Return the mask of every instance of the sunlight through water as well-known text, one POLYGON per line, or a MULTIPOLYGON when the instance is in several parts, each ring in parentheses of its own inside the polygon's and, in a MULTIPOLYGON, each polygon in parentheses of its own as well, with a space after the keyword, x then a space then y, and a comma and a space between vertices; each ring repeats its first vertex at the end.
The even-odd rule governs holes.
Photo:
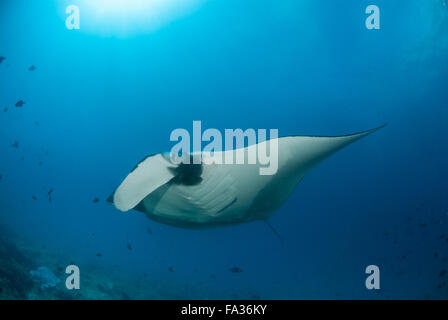
POLYGON ((75 1, 64 2, 64 5, 75 5, 79 7, 81 24, 80 31, 90 33, 98 34, 102 36, 110 36, 127 37, 145 33, 151 33, 172 22, 180 18, 184 17, 198 9, 198 7, 207 0, 79 0, 75 1))

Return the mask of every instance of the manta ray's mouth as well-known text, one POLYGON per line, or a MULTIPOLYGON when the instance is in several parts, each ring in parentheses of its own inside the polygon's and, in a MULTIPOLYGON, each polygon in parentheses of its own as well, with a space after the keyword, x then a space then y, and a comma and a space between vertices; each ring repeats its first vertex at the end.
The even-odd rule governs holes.
POLYGON ((199 184, 202 180, 201 176, 203 171, 203 167, 202 163, 195 163, 193 155, 189 155, 189 163, 181 163, 175 168, 169 168, 175 177, 171 181, 172 183, 179 184, 188 185, 190 186, 199 184))
POLYGON ((202 164, 185 164, 181 163, 178 167, 171 170, 176 177, 172 179, 172 182, 176 184, 181 184, 190 186, 199 184, 202 180, 201 176, 203 169, 202 164))

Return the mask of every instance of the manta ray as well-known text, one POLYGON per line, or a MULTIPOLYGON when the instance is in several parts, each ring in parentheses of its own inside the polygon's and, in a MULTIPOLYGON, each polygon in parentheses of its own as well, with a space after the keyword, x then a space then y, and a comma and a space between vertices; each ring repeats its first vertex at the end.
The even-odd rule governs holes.
MULTIPOLYGON (((282 206, 308 171, 337 151, 385 126, 385 125, 374 129, 349 135, 328 137, 324 136, 287 136, 278 138, 278 171, 272 175, 260 175, 259 170, 260 164, 220 164, 204 161, 210 154, 200 152, 194 155, 203 157, 200 163, 180 164, 173 163, 168 153, 161 153, 150 155, 137 164, 108 199, 119 210, 125 212, 133 209, 144 213, 151 219, 157 222, 177 227, 193 229, 203 229, 234 225, 260 220, 265 221, 282 206)), ((268 140, 243 148, 248 152, 272 140, 268 140)), ((237 150, 226 150, 221 153, 233 153, 237 150)))

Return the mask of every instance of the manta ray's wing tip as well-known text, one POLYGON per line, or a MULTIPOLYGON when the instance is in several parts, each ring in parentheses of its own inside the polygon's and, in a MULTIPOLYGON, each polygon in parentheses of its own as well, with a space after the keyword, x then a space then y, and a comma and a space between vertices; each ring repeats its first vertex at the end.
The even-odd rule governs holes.
POLYGON ((388 126, 388 124, 390 123, 386 122, 376 128, 372 129, 372 130, 376 131, 381 129, 387 126, 388 126))
POLYGON ((108 203, 112 203, 112 204, 114 203, 113 198, 114 200, 114 193, 116 192, 112 192, 106 200, 108 203))
POLYGON ((363 131, 350 134, 346 135, 338 136, 341 137, 346 137, 350 138, 351 137, 359 139, 363 137, 367 136, 385 127, 388 125, 388 122, 387 122, 375 128, 363 131))
POLYGON ((110 203, 117 209, 123 212, 129 211, 127 210, 122 209, 124 208, 120 208, 119 204, 117 207, 117 203, 115 201, 115 195, 116 191, 112 192, 106 200, 106 202, 110 203))
POLYGON ((372 129, 371 129, 364 131, 352 134, 349 135, 364 135, 362 136, 368 135, 377 131, 387 126, 388 124, 388 122, 386 122, 381 125, 372 129))

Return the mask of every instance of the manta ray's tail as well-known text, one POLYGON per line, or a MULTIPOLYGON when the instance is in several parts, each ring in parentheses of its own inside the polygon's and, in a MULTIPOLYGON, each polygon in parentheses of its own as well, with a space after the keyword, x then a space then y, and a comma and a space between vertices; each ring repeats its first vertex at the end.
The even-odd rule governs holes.
POLYGON ((272 225, 268 220, 263 220, 268 227, 274 234, 278 240, 279 240, 282 245, 284 245, 284 241, 280 234, 278 232, 272 225))

